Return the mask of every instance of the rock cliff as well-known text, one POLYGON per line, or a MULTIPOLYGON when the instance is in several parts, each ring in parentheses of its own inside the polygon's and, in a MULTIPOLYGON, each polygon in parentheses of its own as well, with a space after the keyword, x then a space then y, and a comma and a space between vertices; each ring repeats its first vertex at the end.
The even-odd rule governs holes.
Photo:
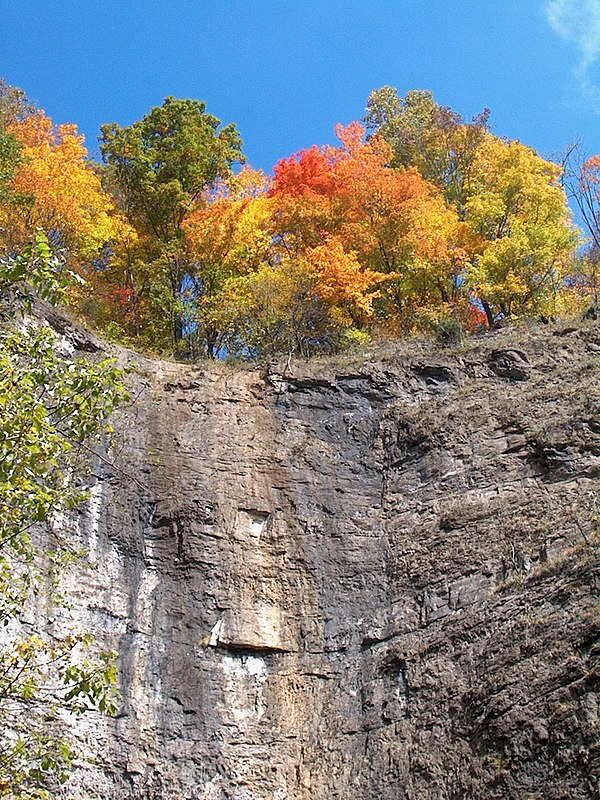
POLYGON ((389 346, 362 356, 237 369, 221 364, 203 368, 136 358, 133 403, 121 413, 113 447, 96 465, 90 502, 77 521, 82 543, 89 549, 93 568, 69 576, 77 601, 73 616, 119 650, 123 703, 118 719, 79 722, 78 733, 94 760, 77 771, 65 790, 65 797, 129 800, 345 800, 580 799, 600 796, 598 510, 600 466, 600 328, 592 325, 517 334, 502 331, 451 350, 417 343, 389 346))

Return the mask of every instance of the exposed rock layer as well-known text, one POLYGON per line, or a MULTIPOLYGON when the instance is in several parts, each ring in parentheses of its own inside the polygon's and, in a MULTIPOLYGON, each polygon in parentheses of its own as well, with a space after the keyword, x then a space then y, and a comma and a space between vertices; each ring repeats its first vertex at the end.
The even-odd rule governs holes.
POLYGON ((114 449, 97 467, 99 479, 80 529, 97 567, 76 579, 83 620, 119 647, 124 710, 116 721, 94 723, 90 747, 103 753, 100 766, 79 770, 68 788, 71 797, 153 800, 204 798, 242 800, 457 800, 464 798, 593 798, 599 790, 598 601, 597 501, 600 471, 600 330, 592 325, 575 330, 545 330, 514 343, 504 331, 453 352, 411 344, 352 359, 234 370, 222 364, 207 369, 137 359, 134 403, 122 413, 114 449))

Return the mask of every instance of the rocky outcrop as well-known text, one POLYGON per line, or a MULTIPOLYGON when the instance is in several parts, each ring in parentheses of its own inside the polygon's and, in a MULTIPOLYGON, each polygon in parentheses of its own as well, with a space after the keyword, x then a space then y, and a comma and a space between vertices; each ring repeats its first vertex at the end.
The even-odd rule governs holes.
POLYGON ((593 324, 526 335, 503 331, 451 350, 416 344, 383 348, 362 356, 243 369, 222 365, 200 368, 139 358, 133 374, 134 401, 122 412, 111 451, 96 464, 91 500, 78 522, 94 568, 70 577, 80 623, 91 626, 119 651, 123 701, 117 720, 90 720, 76 729, 97 762, 78 769, 65 792, 72 798, 262 800, 458 800, 463 798, 578 799, 598 797, 600 771, 598 677, 600 611, 597 537, 600 464, 600 330, 593 324))

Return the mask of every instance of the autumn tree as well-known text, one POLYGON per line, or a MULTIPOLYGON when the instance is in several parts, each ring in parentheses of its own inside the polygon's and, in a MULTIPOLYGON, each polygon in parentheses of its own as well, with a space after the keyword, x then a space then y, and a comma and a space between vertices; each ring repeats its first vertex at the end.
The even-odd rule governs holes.
POLYGON ((411 318, 416 308, 457 301, 458 280, 465 264, 461 244, 461 225, 455 211, 447 205, 440 191, 414 168, 391 169, 388 165, 390 160, 389 145, 379 137, 363 142, 364 127, 354 124, 338 132, 344 148, 336 170, 342 191, 348 201, 348 212, 341 230, 349 245, 358 251, 364 264, 390 276, 382 290, 382 298, 388 302, 379 304, 388 321, 405 328, 412 325, 411 318))
POLYGON ((266 193, 268 181, 262 172, 246 167, 239 174, 221 182, 187 218, 182 224, 189 266, 189 313, 191 333, 189 337, 191 342, 198 342, 201 354, 212 358, 228 347, 231 334, 231 315, 226 312, 222 295, 227 284, 235 278, 253 273, 269 262, 272 246, 272 202, 266 193))
MULTIPOLYGON (((192 268, 185 252, 182 224, 203 195, 220 179, 228 176, 234 163, 243 160, 241 138, 234 123, 220 129, 220 120, 206 112, 205 104, 196 100, 168 97, 161 106, 153 108, 142 120, 124 128, 116 124, 102 125, 101 150, 106 167, 105 181, 144 245, 147 263, 151 263, 151 285, 142 280, 139 290, 154 301, 153 312, 159 320, 166 312, 171 321, 171 340, 178 341, 184 333, 184 316, 181 306, 185 292, 193 288, 191 281, 192 268)), ((139 262, 134 258, 131 265, 134 270, 139 262)))
POLYGON ((415 167, 425 179, 437 186, 444 194, 447 201, 455 207, 460 217, 464 218, 465 205, 470 193, 470 187, 474 161, 477 151, 488 129, 489 109, 485 110, 468 122, 450 108, 438 105, 430 92, 421 90, 408 92, 405 98, 400 98, 395 88, 386 86, 371 93, 368 99, 365 120, 370 135, 379 135, 389 143, 394 153, 390 163, 395 167, 415 167))
POLYGON ((471 230, 481 238, 480 250, 470 267, 468 281, 482 304, 490 325, 498 318, 520 313, 547 311, 551 313, 558 294, 567 289, 564 280, 571 266, 573 254, 578 241, 564 190, 560 183, 561 167, 541 158, 531 149, 516 141, 508 142, 488 134, 478 150, 474 164, 472 191, 466 206, 466 218, 471 230))
POLYGON ((96 169, 90 161, 81 136, 74 125, 55 126, 46 114, 29 103, 23 92, 0 81, 0 254, 13 257, 34 241, 41 229, 61 252, 67 267, 89 278, 92 274, 91 266, 105 260, 117 241, 131 231, 102 187, 96 169))
POLYGON ((21 120, 14 121, 7 129, 8 134, 18 143, 18 162, 9 183, 12 195, 0 208, 5 248, 9 251, 18 252, 32 237, 36 230, 42 229, 49 235, 55 245, 64 251, 72 265, 88 264, 99 256, 105 244, 116 241, 122 234, 125 226, 107 193, 102 188, 99 177, 88 160, 88 155, 81 136, 74 125, 54 126, 50 118, 41 110, 21 120))
POLYGON ((377 311, 380 321, 395 328, 411 328, 415 308, 456 302, 460 277, 464 269, 464 255, 461 243, 461 224, 455 211, 446 204, 441 192, 414 168, 391 169, 392 149, 381 137, 364 138, 365 130, 358 122, 345 127, 338 126, 339 147, 313 148, 276 164, 271 191, 275 204, 275 224, 278 238, 288 255, 324 244, 332 237, 341 242, 347 252, 354 252, 362 268, 385 278, 377 281, 377 311))
POLYGON ((392 87, 384 87, 370 94, 365 118, 371 135, 381 135, 393 149, 392 165, 399 169, 412 166, 442 191, 448 205, 455 209, 463 226, 457 231, 461 247, 452 249, 462 265, 455 278, 463 289, 471 288, 476 302, 483 306, 489 325, 499 317, 517 313, 546 311, 564 295, 577 239, 560 182, 561 170, 518 142, 508 142, 489 133, 487 110, 467 122, 449 108, 439 106, 428 91, 410 92, 402 99, 392 87))

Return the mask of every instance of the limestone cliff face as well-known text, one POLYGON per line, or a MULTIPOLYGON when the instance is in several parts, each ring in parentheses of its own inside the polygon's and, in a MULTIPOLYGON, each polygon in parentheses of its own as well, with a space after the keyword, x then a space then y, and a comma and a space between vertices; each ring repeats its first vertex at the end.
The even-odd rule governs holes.
POLYGON ((600 465, 600 330, 586 327, 530 335, 517 346, 502 332, 453 352, 411 344, 351 359, 236 370, 223 365, 205 369, 137 358, 133 404, 121 414, 117 438, 106 460, 96 464, 97 482, 78 529, 96 567, 73 577, 81 621, 119 650, 124 707, 116 721, 94 720, 78 730, 99 762, 77 771, 65 796, 127 800, 444 800, 468 798, 593 798, 599 790, 598 630, 600 623, 597 538, 600 465))

